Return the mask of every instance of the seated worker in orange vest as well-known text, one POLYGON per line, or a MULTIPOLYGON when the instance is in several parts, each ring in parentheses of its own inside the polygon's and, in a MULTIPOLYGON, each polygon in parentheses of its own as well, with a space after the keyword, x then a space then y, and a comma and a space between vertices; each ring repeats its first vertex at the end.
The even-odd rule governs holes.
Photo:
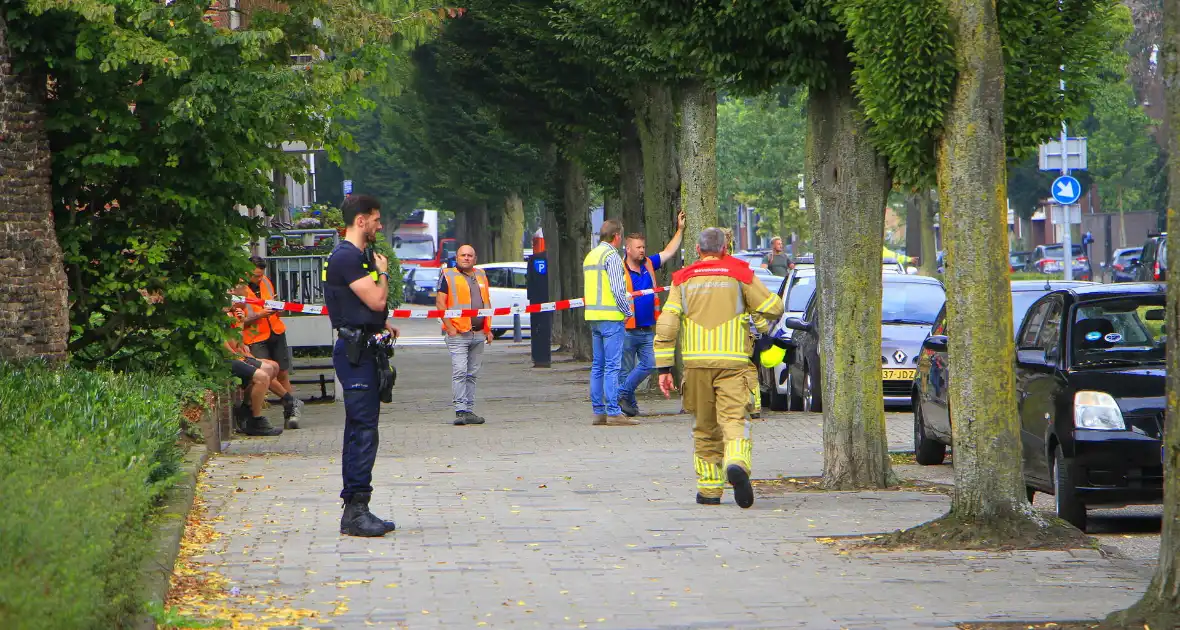
MULTIPOLYGON (((267 390, 282 392, 281 386, 276 379, 279 367, 276 362, 255 358, 248 346, 231 334, 224 344, 231 357, 229 361, 232 374, 240 380, 246 391, 247 398, 242 405, 244 417, 240 423, 239 430, 246 435, 257 436, 276 436, 284 432, 282 428, 272 426, 262 414, 267 390)), ((233 321, 230 326, 235 329, 240 329, 246 316, 243 306, 239 304, 233 304, 227 310, 233 321)), ((240 286, 234 293, 244 295, 246 290, 240 286)), ((239 411, 235 408, 235 417, 239 411)))
MULTIPOLYGON (((633 316, 625 320, 625 332, 619 394, 619 406, 623 413, 632 417, 639 414, 635 391, 644 380, 656 370, 654 350, 654 328, 659 309, 658 294, 633 297, 633 316)), ((678 216, 676 233, 661 252, 648 257, 646 253, 646 241, 644 235, 637 233, 627 235, 625 249, 626 286, 628 292, 656 288, 655 271, 675 258, 681 246, 685 217, 683 210, 678 216)))
MULTIPOLYGON (((278 378, 282 391, 278 392, 284 407, 284 420, 286 428, 297 429, 303 403, 294 397, 288 374, 291 367, 291 357, 285 333, 286 328, 277 312, 261 305, 247 304, 247 316, 244 321, 243 340, 251 349, 254 356, 275 361, 279 367, 278 378)), ((265 259, 255 255, 251 260, 255 267, 248 281, 247 297, 265 300, 275 300, 274 287, 265 272, 267 265, 265 259)))
MULTIPOLYGON (((485 419, 474 413, 474 403, 478 374, 482 364, 483 346, 493 341, 490 317, 458 317, 454 318, 442 318, 442 327, 452 364, 452 386, 455 417, 453 424, 458 426, 484 424, 485 419)), ((483 270, 475 268, 476 254, 472 245, 463 245, 456 251, 456 267, 443 270, 437 287, 436 308, 446 310, 492 308, 487 277, 483 270)))

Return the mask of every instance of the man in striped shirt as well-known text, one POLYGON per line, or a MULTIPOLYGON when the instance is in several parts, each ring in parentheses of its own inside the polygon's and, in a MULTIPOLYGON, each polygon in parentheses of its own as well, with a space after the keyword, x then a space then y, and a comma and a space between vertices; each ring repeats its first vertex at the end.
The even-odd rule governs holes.
POLYGON ((591 326, 593 337, 593 362, 591 372, 590 393, 595 425, 632 426, 639 422, 623 415, 618 403, 619 381, 625 332, 625 320, 633 316, 632 306, 627 292, 625 270, 618 249, 622 241, 623 226, 619 221, 611 219, 604 222, 600 230, 600 243, 588 253, 583 262, 585 297, 585 319, 591 326))

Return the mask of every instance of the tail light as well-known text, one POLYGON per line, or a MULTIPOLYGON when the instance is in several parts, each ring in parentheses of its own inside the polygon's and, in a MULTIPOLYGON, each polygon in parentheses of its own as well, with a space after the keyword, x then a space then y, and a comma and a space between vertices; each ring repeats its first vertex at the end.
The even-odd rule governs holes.
POLYGON ((1154 280, 1159 281, 1161 274, 1161 268, 1158 259, 1153 266, 1153 272, 1154 280))
POLYGON ((1116 263, 1113 265, 1113 269, 1120 272, 1125 271, 1125 266, 1120 263, 1116 263))

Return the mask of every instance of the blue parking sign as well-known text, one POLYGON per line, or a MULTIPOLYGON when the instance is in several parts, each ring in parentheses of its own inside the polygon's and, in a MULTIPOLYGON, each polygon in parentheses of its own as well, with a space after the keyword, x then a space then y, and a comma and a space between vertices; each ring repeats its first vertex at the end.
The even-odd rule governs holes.
POLYGON ((537 275, 546 275, 547 271, 547 263, 545 259, 534 259, 534 265, 537 275))

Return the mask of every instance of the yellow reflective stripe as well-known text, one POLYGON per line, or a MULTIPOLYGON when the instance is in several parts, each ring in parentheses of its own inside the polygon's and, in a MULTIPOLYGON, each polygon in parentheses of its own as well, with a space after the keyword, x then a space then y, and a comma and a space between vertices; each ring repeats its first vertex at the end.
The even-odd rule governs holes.
POLYGON ((745 363, 749 363, 749 356, 744 352, 730 353, 732 352, 710 351, 706 351, 690 352, 686 350, 683 354, 683 359, 707 359, 711 358, 724 359, 732 359, 739 360, 745 363))
POLYGON ((757 311, 764 311, 770 308, 774 303, 778 296, 771 294, 767 299, 756 308, 757 311))

